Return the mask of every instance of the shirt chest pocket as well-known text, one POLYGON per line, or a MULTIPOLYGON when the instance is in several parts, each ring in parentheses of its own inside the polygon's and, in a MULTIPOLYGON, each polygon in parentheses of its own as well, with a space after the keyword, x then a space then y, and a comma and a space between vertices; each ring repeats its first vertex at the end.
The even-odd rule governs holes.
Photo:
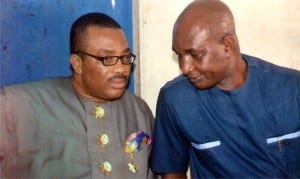
POLYGON ((196 155, 198 159, 202 160, 206 160, 208 158, 213 157, 219 152, 222 150, 222 144, 220 140, 213 140, 208 142, 199 144, 197 143, 191 143, 192 145, 192 149, 196 155))
POLYGON ((269 151, 273 153, 277 157, 281 158, 282 159, 280 160, 285 162, 286 169, 290 174, 295 175, 300 175, 300 129, 299 131, 288 133, 278 136, 271 137, 266 139, 267 146, 269 151), (299 173, 294 173, 297 172, 299 173))
POLYGON ((215 178, 222 178, 222 174, 220 171, 222 170, 217 170, 217 168, 223 168, 222 167, 222 162, 226 162, 225 163, 229 162, 226 157, 228 154, 224 145, 221 140, 215 139, 217 140, 211 140, 207 142, 203 143, 191 143, 191 160, 194 160, 194 162, 199 162, 200 166, 200 170, 209 170, 213 168, 216 168, 216 170, 214 170, 213 174, 215 178))

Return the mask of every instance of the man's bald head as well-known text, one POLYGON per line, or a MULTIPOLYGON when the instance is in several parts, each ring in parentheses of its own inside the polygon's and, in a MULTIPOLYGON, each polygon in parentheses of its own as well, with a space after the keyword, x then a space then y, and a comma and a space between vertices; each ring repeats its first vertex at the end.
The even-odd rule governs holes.
POLYGON ((216 86, 222 89, 234 89, 243 84, 247 73, 245 63, 241 58, 238 40, 235 32, 235 28, 233 16, 229 8, 222 2, 218 0, 195 0, 185 8, 176 21, 173 31, 172 49, 177 54, 179 65, 183 74, 188 77, 195 86, 200 89, 206 89, 216 86))
POLYGON ((186 7, 180 15, 176 21, 173 31, 173 35, 176 35, 177 31, 181 29, 190 28, 193 26, 197 26, 201 29, 208 31, 209 38, 215 37, 216 38, 220 38, 226 35, 232 35, 236 38, 235 30, 235 26, 233 16, 230 10, 227 5, 222 2, 218 0, 195 0, 186 7))

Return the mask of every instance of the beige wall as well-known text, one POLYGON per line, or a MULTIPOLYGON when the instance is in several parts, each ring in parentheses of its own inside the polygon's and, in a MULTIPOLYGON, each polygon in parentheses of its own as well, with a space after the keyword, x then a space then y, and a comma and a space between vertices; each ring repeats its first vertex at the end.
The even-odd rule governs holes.
MULTIPOLYGON (((300 70, 300 61, 299 57, 300 49, 300 0, 224 0, 232 10, 236 21, 236 27, 241 47, 241 52, 264 58, 276 64, 294 68, 300 70)), ((136 26, 136 40, 138 45, 136 49, 139 56, 139 69, 136 73, 138 80, 137 86, 141 95, 148 103, 154 113, 158 93, 160 88, 164 83, 178 75, 180 72, 176 60, 171 50, 171 34, 174 21, 181 11, 192 0, 136 0, 135 9, 138 16, 136 26)))

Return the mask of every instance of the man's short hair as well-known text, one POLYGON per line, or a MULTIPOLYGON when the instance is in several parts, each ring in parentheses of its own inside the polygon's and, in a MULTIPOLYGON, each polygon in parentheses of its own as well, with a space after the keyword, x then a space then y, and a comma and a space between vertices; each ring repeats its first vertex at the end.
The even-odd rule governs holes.
POLYGON ((110 28, 121 29, 121 27, 114 19, 107 15, 103 13, 99 13, 95 12, 94 13, 90 13, 83 15, 76 20, 73 24, 71 28, 70 37, 70 53, 74 53, 74 52, 78 51, 82 44, 82 36, 84 33, 87 27, 92 26, 96 26, 110 28))

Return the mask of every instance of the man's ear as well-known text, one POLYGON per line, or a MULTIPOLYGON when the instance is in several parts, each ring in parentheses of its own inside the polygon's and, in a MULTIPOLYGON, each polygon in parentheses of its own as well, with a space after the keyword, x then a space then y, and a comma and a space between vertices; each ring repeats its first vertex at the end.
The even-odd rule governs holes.
POLYGON ((235 40, 233 36, 231 35, 226 35, 223 39, 223 43, 225 47, 225 53, 229 56, 231 56, 236 47, 235 40))
POLYGON ((70 63, 74 72, 80 74, 82 73, 82 64, 83 66, 82 62, 82 58, 76 54, 71 54, 70 57, 70 63))

